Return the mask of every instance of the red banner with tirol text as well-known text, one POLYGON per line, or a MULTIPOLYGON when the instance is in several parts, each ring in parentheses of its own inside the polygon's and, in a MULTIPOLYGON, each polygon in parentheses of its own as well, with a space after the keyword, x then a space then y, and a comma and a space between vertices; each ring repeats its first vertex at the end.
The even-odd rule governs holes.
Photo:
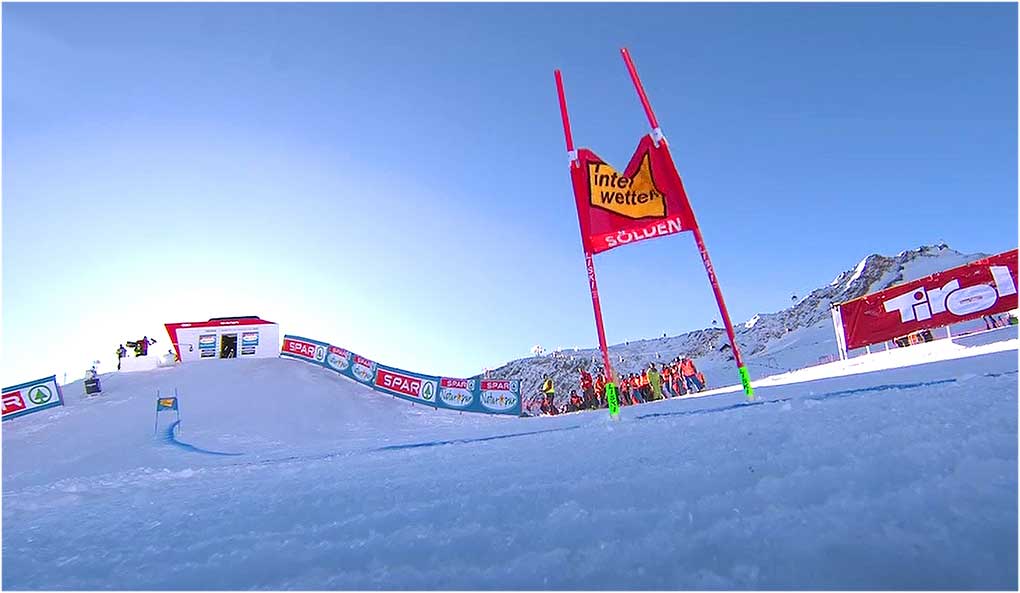
POLYGON ((695 220, 681 180, 663 144, 657 146, 650 135, 645 135, 641 140, 635 153, 622 173, 616 171, 590 150, 581 148, 577 152, 578 163, 571 166, 571 175, 579 217, 584 248, 587 253, 596 254, 623 245, 693 229, 695 220))
POLYGON ((1006 252, 858 298, 840 305, 840 314, 846 339, 847 350, 898 338, 923 329, 931 329, 1015 309, 1018 305, 1018 250, 1006 252))

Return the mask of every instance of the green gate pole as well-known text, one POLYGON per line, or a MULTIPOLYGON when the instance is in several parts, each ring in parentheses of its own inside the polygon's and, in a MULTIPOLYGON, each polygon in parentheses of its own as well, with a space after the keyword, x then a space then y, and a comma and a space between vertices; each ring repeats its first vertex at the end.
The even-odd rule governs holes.
POLYGON ((610 415, 611 419, 619 419, 619 406, 616 385, 611 382, 606 384, 606 392, 610 415))

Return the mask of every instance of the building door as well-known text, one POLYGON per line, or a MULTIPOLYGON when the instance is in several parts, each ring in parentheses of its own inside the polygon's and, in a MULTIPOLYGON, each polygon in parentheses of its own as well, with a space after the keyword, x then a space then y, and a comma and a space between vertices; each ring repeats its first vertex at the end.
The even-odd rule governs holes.
POLYGON ((221 336, 220 358, 233 358, 237 357, 237 334, 225 334, 221 336))

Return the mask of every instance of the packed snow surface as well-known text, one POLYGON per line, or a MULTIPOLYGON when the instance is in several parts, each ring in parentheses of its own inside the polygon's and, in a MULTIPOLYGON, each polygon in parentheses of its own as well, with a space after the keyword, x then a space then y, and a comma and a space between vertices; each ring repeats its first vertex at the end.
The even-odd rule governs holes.
POLYGON ((924 364, 781 384, 760 383, 754 403, 733 392, 625 407, 618 422, 602 411, 536 418, 503 418, 432 410, 380 395, 315 367, 291 360, 214 361, 103 378, 104 395, 83 401, 80 382, 65 389, 66 406, 3 423, 3 587, 9 589, 794 589, 1016 589, 1017 583, 1017 353, 1014 339, 1009 347, 924 364), (154 437, 155 397, 176 388, 181 396, 181 432, 172 432, 173 412, 163 412, 154 437))

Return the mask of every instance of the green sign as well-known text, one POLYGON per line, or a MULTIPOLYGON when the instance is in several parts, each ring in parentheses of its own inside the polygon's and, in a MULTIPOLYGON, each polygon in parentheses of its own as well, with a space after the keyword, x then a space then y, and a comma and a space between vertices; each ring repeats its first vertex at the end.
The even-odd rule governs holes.
POLYGON ((606 383, 606 390, 607 400, 611 417, 617 417, 619 412, 619 405, 615 383, 606 383))
POLYGON ((37 405, 41 405, 50 401, 52 397, 52 391, 45 385, 38 385, 31 388, 28 392, 28 397, 31 402, 37 405))
POLYGON ((748 370, 744 365, 738 368, 741 380, 746 396, 748 400, 754 400, 754 392, 751 383, 748 370))

